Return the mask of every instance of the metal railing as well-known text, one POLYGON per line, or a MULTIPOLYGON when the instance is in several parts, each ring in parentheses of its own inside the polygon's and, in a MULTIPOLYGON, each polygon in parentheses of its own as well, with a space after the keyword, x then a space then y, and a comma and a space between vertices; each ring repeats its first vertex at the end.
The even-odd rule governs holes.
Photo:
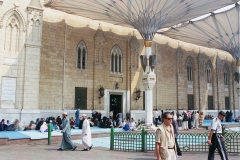
MULTIPOLYGON (((114 129, 112 128, 111 132, 111 136, 110 149, 113 150, 132 152, 142 152, 153 151, 155 148, 155 132, 153 131, 147 131, 143 128, 142 131, 127 132, 118 132, 114 133, 114 129)), ((181 151, 186 152, 208 152, 209 148, 209 146, 206 142, 208 138, 208 132, 204 133, 180 133, 178 139, 178 143, 181 150, 181 151)), ((240 133, 231 131, 229 131, 224 133, 225 139, 225 143, 226 149, 228 153, 240 153, 240 133)))

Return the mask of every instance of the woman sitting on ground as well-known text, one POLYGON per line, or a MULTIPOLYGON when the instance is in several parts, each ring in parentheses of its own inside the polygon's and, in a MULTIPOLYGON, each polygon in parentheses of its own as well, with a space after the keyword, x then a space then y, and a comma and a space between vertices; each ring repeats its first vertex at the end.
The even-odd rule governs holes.
POLYGON ((75 129, 75 122, 72 117, 70 120, 70 123, 71 129, 75 129))
POLYGON ((43 122, 43 123, 40 128, 40 131, 41 133, 48 132, 48 127, 46 123, 47 122, 43 122))
POLYGON ((31 120, 29 126, 26 126, 24 130, 24 131, 29 130, 35 130, 36 128, 36 124, 32 121, 31 120))
POLYGON ((16 131, 14 130, 18 129, 19 121, 17 118, 14 123, 14 124, 8 126, 6 130, 7 131, 16 131))
POLYGON ((130 131, 129 121, 127 120, 124 126, 123 127, 124 131, 130 131))

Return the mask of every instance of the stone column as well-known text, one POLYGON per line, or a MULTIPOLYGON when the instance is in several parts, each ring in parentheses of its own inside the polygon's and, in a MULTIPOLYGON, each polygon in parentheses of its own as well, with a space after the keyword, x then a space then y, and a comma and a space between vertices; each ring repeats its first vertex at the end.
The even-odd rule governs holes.
POLYGON ((148 125, 152 124, 153 120, 153 103, 152 94, 153 86, 155 85, 156 81, 156 76, 153 69, 152 71, 151 68, 149 65, 149 56, 150 56, 152 51, 151 50, 151 41, 144 41, 145 48, 147 59, 147 65, 142 77, 142 81, 145 91, 145 108, 146 116, 145 123, 148 125))
POLYGON ((42 26, 42 14, 43 10, 39 4, 37 0, 32 0, 30 4, 27 8, 28 14, 27 39, 25 45, 25 61, 24 68, 23 97, 23 109, 38 109, 39 94, 39 90, 40 68, 41 48, 42 26))

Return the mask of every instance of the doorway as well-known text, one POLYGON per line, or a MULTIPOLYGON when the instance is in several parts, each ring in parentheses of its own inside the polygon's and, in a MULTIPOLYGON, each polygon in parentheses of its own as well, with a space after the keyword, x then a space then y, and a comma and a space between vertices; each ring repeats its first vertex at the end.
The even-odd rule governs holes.
POLYGON ((113 119, 116 120, 116 115, 121 112, 122 113, 123 113, 122 106, 122 95, 110 95, 110 105, 109 110, 110 108, 109 113, 110 111, 114 111, 113 114, 113 119))

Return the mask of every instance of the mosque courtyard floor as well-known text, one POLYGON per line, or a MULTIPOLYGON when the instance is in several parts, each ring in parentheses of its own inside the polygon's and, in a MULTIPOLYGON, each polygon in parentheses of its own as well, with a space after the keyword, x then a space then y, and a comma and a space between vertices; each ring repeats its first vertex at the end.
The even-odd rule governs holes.
MULTIPOLYGON (((51 145, 43 144, 20 144, 4 145, 0 146, 0 159, 3 160, 59 160, 61 159, 74 160, 84 159, 89 160, 119 160, 117 159, 126 160, 152 160, 157 159, 152 152, 142 153, 144 152, 130 152, 110 151, 109 149, 101 147, 95 147, 93 146, 92 150, 88 151, 81 151, 83 145, 77 144, 78 148, 74 151, 57 151, 60 145, 60 142, 56 143, 52 143, 51 145)), ((177 157, 177 160, 193 160, 191 159, 200 160, 198 159, 207 160, 207 153, 183 153, 183 156, 177 157)), ((229 160, 239 160, 239 154, 229 154, 229 160)), ((217 153, 215 156, 215 160, 220 160, 220 157, 217 153)))
MULTIPOLYGON (((57 132, 52 132, 53 137, 58 138, 52 141, 51 145, 47 145, 47 133, 41 133, 37 131, 6 131, 0 132, 0 160, 17 160, 21 159, 26 160, 39 160, 37 159, 46 160, 52 159, 50 160, 64 159, 73 160, 77 159, 98 160, 113 160, 117 159, 126 160, 152 160, 156 159, 153 152, 133 152, 111 151, 110 148, 110 129, 104 129, 96 127, 91 127, 93 139, 92 137, 93 150, 86 152, 81 151, 83 148, 81 140, 81 130, 77 129, 72 129, 71 133, 73 141, 78 147, 75 151, 57 151, 60 145, 61 141, 61 133, 57 132), (2 139, 8 141, 8 146, 1 142, 2 139)), ((189 152, 183 152, 183 156, 177 157, 177 160, 200 159, 204 160, 207 159, 207 152, 202 153, 198 152, 197 153, 189 152)), ((186 131, 182 130, 180 126, 180 132, 191 132, 195 133, 197 132, 201 133, 208 132, 205 127, 202 127, 197 130, 193 129, 186 131)), ((234 127, 228 128, 240 133, 240 123, 232 123, 228 125, 234 125, 234 127)), ((229 160, 239 160, 240 154, 235 154, 231 153, 233 154, 229 154, 229 160)), ((115 132, 121 132, 124 131, 120 128, 115 128, 115 132)), ((220 156, 216 153, 215 160, 220 160, 220 156)), ((205 123, 206 127, 211 124, 205 123)))

